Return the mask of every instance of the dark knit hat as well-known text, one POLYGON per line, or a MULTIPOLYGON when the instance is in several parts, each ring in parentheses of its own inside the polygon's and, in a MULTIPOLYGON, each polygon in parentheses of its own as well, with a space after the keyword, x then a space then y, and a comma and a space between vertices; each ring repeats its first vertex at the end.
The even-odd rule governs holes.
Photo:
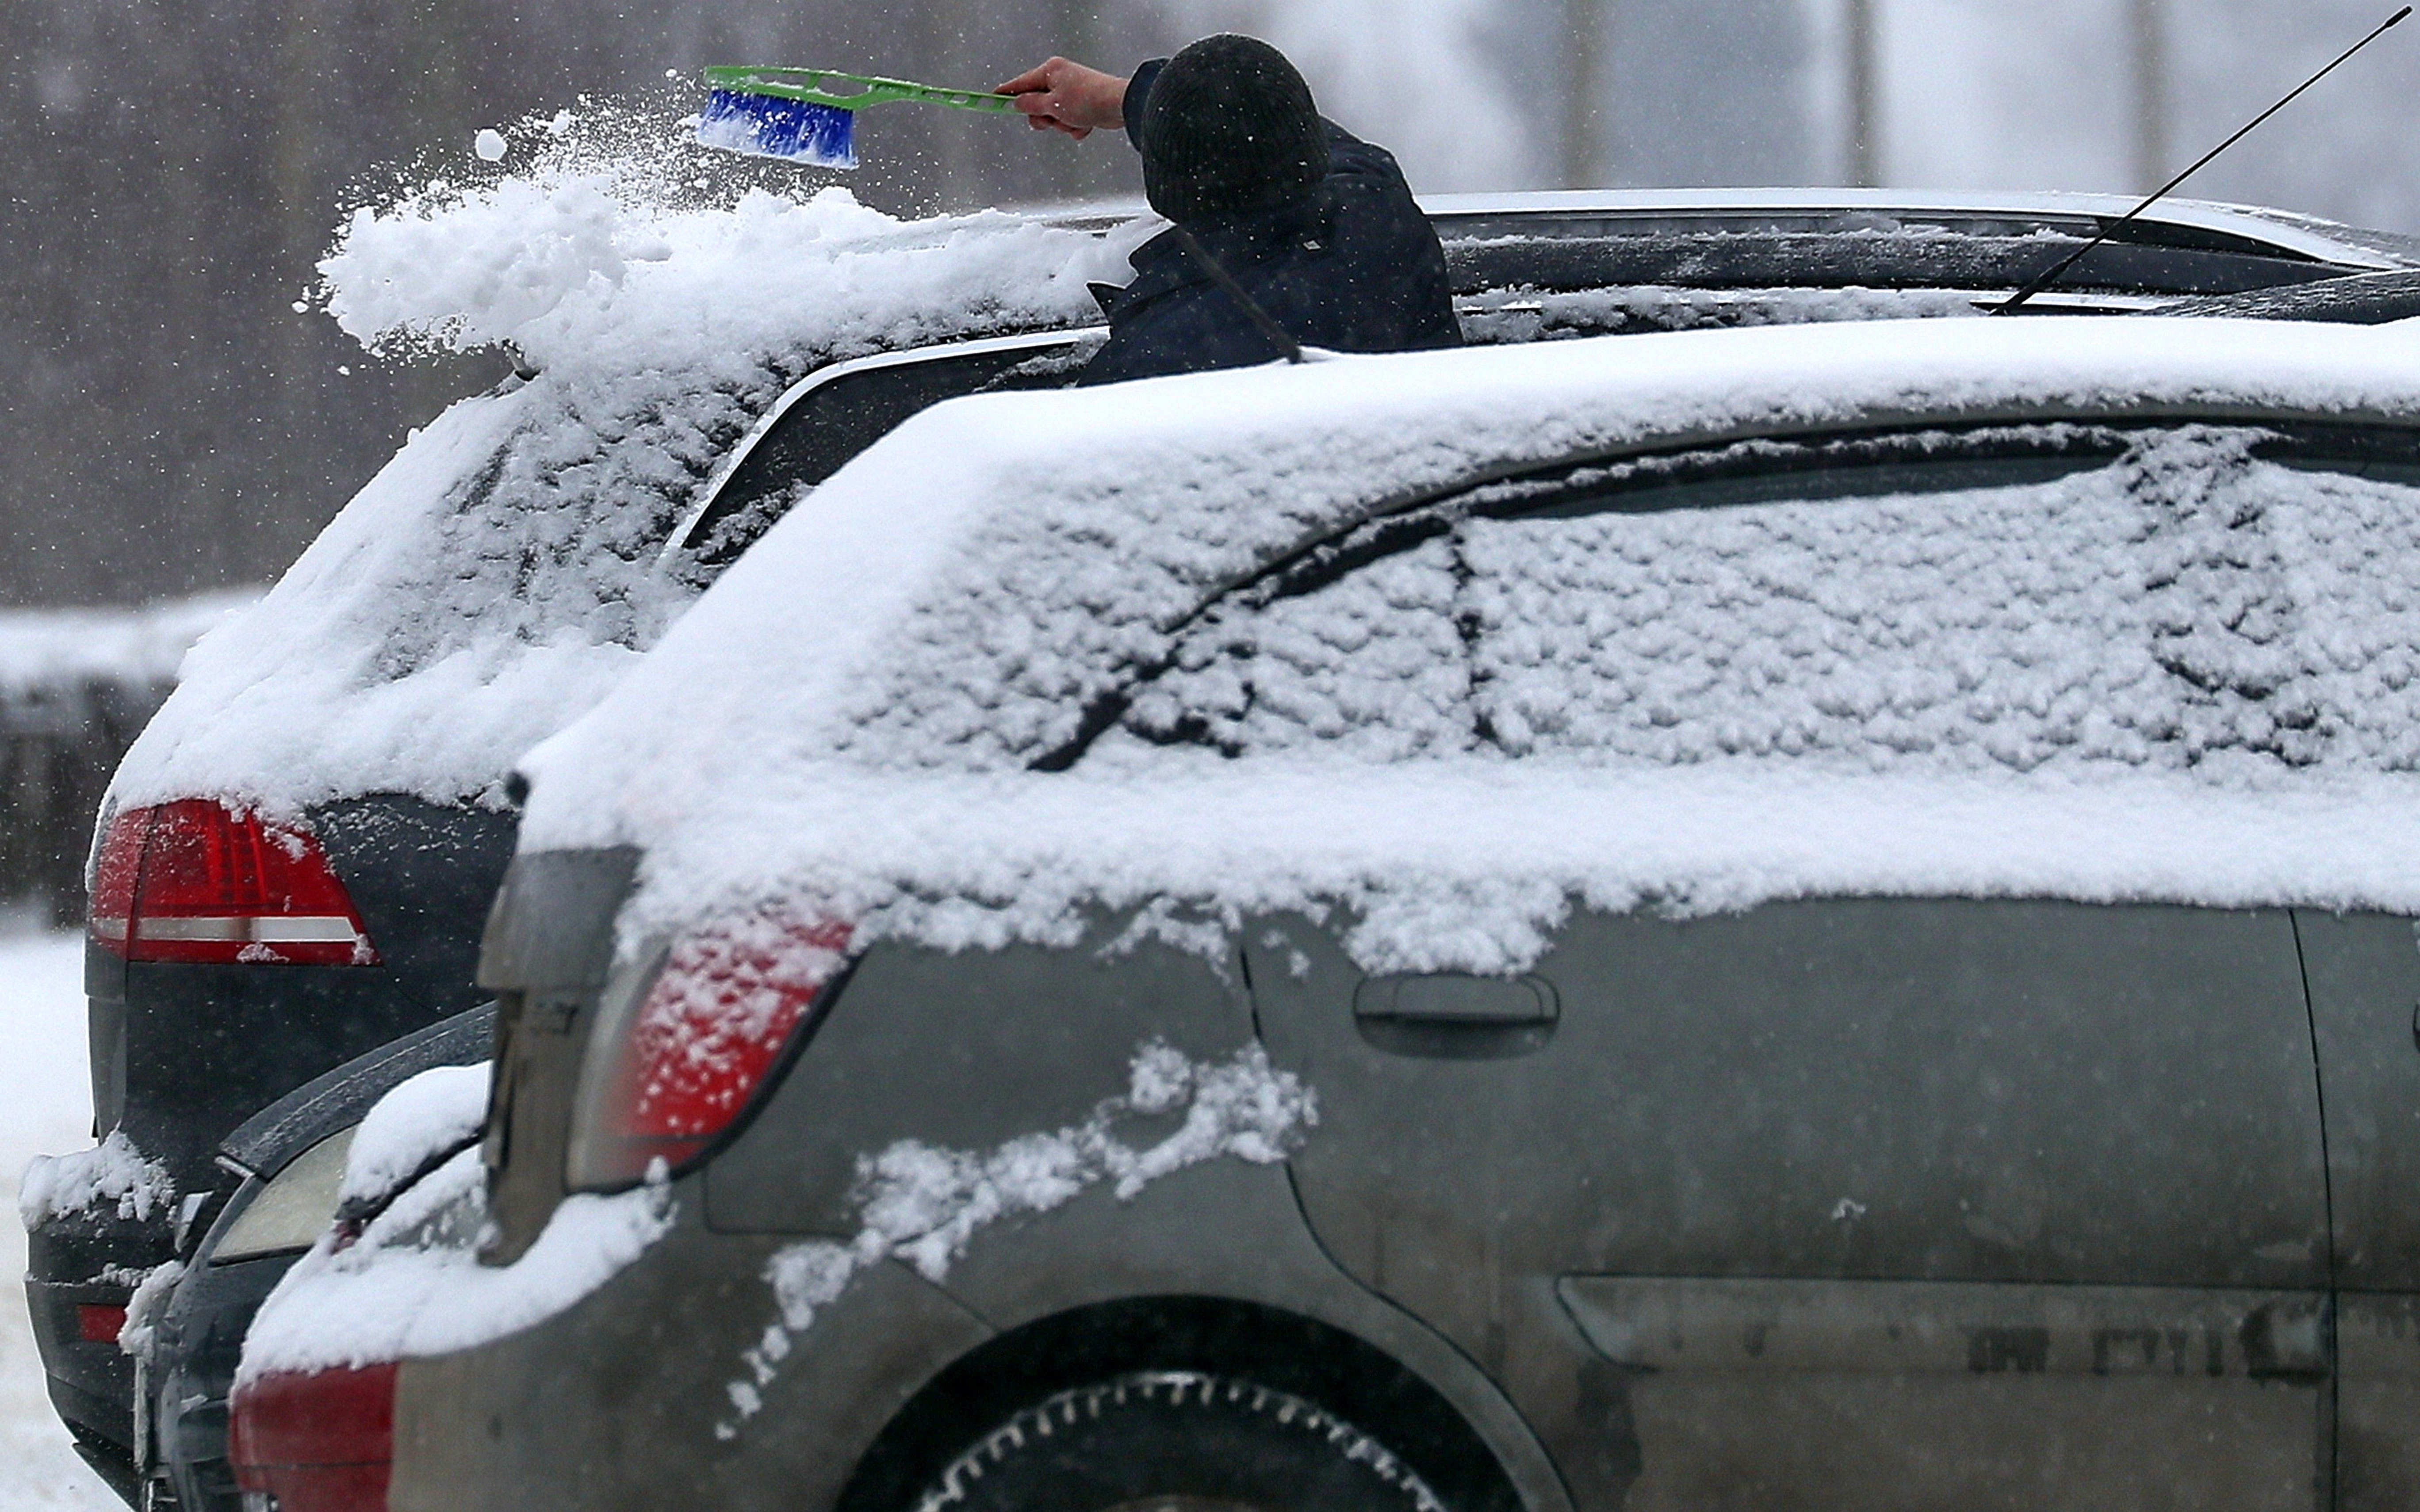
POLYGON ((1311 90, 1299 72, 1277 48, 1256 39, 1232 34, 1205 38, 1181 50, 1159 70, 1143 103, 1139 140, 1146 196, 1153 208, 1171 221, 1275 208, 1305 200, 1326 175, 1328 151, 1311 90))

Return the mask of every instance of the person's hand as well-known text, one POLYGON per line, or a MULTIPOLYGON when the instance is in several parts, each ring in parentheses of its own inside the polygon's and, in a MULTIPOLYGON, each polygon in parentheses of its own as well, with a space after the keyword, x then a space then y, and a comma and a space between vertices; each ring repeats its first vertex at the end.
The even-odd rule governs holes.
POLYGON ((998 86, 996 92, 1011 96, 1035 130, 1059 130, 1080 141, 1096 129, 1122 130, 1128 80, 1054 56, 1045 63, 998 86))

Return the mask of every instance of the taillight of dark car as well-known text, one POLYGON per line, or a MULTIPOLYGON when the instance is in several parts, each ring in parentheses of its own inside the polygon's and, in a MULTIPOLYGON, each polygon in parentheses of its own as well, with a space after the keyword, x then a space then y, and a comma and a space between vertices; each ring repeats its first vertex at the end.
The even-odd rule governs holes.
POLYGON ((573 1119, 566 1174, 573 1188, 609 1188, 637 1183, 659 1159, 669 1171, 693 1160, 739 1118, 766 1081, 786 1045, 843 964, 851 934, 849 925, 827 919, 790 919, 756 915, 693 932, 672 949, 634 1013, 610 991, 589 1048, 573 1119))
POLYGON ((377 964, 378 956, 353 902, 310 830, 271 822, 212 799, 190 799, 120 811, 111 818, 101 841, 92 890, 90 933, 101 946, 132 961, 225 964, 377 964))
POLYGON ((229 1433, 230 1457, 247 1510, 271 1507, 276 1512, 384 1512, 393 1455, 393 1421, 397 1365, 389 1363, 353 1368, 271 1373, 240 1385, 232 1396, 229 1433))

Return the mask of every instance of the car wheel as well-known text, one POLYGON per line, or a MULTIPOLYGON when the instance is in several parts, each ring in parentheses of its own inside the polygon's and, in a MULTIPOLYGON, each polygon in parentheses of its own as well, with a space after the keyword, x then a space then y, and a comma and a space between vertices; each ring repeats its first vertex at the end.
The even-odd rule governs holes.
POLYGON ((1188 1372, 1146 1372, 1058 1394, 1016 1414, 953 1460, 917 1504, 919 1512, 1442 1512, 1443 1504, 1412 1469, 1377 1441, 1309 1400, 1243 1381, 1188 1372))

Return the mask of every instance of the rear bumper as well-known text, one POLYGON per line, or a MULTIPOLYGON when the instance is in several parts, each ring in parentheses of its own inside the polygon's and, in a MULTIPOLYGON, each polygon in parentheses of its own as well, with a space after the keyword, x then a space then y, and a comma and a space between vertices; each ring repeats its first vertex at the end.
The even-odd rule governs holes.
POLYGON ((134 1363, 111 1339, 86 1339, 80 1308, 124 1308, 141 1274, 174 1257, 173 1230, 164 1214, 147 1222, 89 1213, 54 1218, 30 1231, 26 1293, 33 1331, 53 1405, 74 1436, 77 1451, 130 1504, 138 1501, 134 1363))
POLYGON ((177 1494, 180 1512, 237 1512, 241 1501, 229 1456, 229 1399, 244 1335, 260 1304, 298 1257, 280 1255, 223 1264, 201 1263, 189 1270, 169 1304, 157 1357, 155 1446, 177 1494))
POLYGON ((690 1183, 675 1204, 675 1229, 588 1298, 539 1324, 459 1354, 405 1360, 396 1378, 390 1512, 524 1512, 532 1506, 578 1506, 589 1512, 656 1512, 674 1506, 712 1506, 722 1512, 829 1512, 866 1447, 916 1389, 950 1362, 991 1336, 990 1328, 906 1266, 889 1262, 858 1274, 847 1304, 821 1313, 763 1385, 762 1411, 750 1418, 735 1415, 734 1383, 758 1384, 748 1357, 782 1315, 763 1271, 781 1238, 707 1233, 694 1220, 702 1194, 690 1183))

